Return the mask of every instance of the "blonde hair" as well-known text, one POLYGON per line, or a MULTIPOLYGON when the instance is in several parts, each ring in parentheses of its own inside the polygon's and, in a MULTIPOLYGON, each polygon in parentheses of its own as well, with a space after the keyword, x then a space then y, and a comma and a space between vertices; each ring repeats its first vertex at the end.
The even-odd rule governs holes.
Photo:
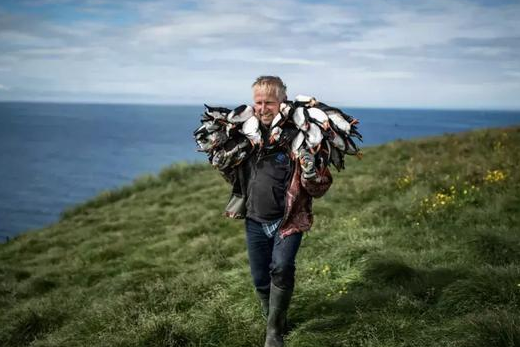
POLYGON ((287 100, 286 90, 287 88, 283 81, 282 81, 280 77, 276 76, 259 76, 256 80, 252 85, 253 90, 258 89, 262 89, 268 94, 273 94, 277 97, 278 101, 282 102, 287 100))

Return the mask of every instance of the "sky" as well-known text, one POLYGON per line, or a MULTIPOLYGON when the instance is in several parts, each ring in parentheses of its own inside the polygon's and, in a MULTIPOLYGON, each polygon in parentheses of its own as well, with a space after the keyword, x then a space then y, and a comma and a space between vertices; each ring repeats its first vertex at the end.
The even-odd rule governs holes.
POLYGON ((251 101, 251 83, 260 75, 278 75, 286 82, 290 99, 299 94, 312 95, 329 104, 357 107, 461 108, 476 109, 520 109, 520 0, 372 0, 368 1, 252 0, 153 0, 147 1, 125 0, 112 1, 96 0, 0 0, 0 100, 81 102, 237 105, 251 101))

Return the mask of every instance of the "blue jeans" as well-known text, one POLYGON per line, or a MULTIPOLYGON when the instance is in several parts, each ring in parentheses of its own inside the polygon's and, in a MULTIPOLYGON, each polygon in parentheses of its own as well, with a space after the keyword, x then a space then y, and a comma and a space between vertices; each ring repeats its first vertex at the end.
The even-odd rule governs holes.
POLYGON ((294 287, 295 275, 295 259, 301 242, 302 236, 301 232, 297 233, 281 238, 278 229, 272 238, 268 237, 263 230, 261 224, 247 217, 245 221, 246 231, 246 239, 252 279, 255 286, 258 289, 268 288, 271 282, 278 287, 282 289, 291 289, 294 287))

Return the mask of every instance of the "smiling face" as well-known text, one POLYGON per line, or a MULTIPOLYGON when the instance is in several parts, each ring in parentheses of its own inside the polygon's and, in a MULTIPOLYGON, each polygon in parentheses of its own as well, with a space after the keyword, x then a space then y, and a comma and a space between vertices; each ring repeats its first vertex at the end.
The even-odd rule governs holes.
POLYGON ((279 100, 274 92, 269 93, 265 88, 258 87, 253 89, 253 97, 255 116, 259 119, 262 124, 266 126, 270 126, 275 116, 279 113, 281 101, 279 100))

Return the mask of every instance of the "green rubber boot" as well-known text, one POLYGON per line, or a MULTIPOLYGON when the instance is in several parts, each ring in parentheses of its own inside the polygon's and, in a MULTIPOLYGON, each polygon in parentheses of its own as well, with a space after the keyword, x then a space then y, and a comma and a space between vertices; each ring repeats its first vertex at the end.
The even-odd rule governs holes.
POLYGON ((269 307, 269 314, 267 320, 266 339, 264 347, 284 347, 283 336, 285 331, 287 311, 289 306, 293 290, 289 289, 285 290, 278 287, 271 283, 269 307))
POLYGON ((267 320, 269 312, 269 307, 270 289, 270 285, 268 285, 264 287, 260 287, 256 288, 256 293, 261 305, 262 312, 262 316, 267 320))

